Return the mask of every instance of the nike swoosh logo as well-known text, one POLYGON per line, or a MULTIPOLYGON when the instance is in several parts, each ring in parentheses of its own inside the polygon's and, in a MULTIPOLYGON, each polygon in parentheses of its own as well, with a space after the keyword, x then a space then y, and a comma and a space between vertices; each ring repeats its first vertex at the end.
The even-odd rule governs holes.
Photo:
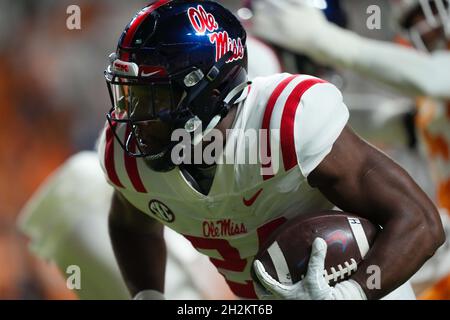
POLYGON ((248 199, 243 198, 243 201, 244 205, 248 207, 253 205, 253 204, 256 200, 263 190, 263 188, 262 188, 258 190, 251 198, 247 200, 248 199))
POLYGON ((151 72, 147 74, 143 71, 142 70, 141 76, 144 77, 149 77, 156 74, 160 72, 160 70, 158 70, 154 72, 151 72))

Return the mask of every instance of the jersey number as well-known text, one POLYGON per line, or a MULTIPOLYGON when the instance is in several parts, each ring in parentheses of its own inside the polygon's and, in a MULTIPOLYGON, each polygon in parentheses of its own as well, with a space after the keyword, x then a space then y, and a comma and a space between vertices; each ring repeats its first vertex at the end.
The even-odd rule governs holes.
MULTIPOLYGON (((200 237, 190 236, 184 235, 192 244, 196 249, 202 249, 217 250, 223 259, 223 260, 212 258, 209 260, 218 268, 231 271, 240 272, 244 270, 247 264, 247 259, 241 259, 239 252, 236 248, 232 247, 228 240, 220 239, 202 238, 200 237)), ((262 226, 257 229, 258 239, 258 246, 266 241, 270 234, 287 220, 285 218, 281 217, 262 226)))

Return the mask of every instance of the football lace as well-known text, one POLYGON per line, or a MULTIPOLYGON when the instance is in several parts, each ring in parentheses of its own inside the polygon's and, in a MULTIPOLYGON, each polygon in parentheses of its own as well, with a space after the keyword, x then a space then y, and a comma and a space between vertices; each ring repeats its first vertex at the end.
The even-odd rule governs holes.
MULTIPOLYGON (((357 262, 352 258, 351 257, 350 262, 346 261, 344 262, 344 266, 343 268, 342 264, 339 264, 335 267, 331 267, 329 271, 325 269, 324 268, 323 275, 329 285, 330 281, 338 282, 338 280, 344 280, 346 276, 350 276, 353 273, 357 271, 357 262)), ((301 279, 305 278, 302 274, 301 279)))
POLYGON ((353 273, 357 271, 357 263, 352 257, 349 264, 348 260, 344 262, 344 267, 340 264, 337 265, 337 270, 335 267, 331 267, 329 273, 325 268, 324 272, 324 276, 328 284, 331 281, 337 282, 339 280, 343 280, 346 276, 350 276, 353 273))

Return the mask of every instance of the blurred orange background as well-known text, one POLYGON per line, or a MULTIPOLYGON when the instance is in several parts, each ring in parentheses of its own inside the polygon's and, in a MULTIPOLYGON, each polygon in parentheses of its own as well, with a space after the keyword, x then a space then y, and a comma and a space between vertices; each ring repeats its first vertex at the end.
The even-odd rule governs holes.
POLYGON ((30 196, 44 179, 72 153, 94 147, 97 134, 104 122, 108 99, 102 72, 107 63, 107 56, 112 51, 121 32, 134 12, 145 5, 146 1, 76 1, 81 10, 81 30, 69 30, 65 24, 70 15, 65 12, 72 1, 48 1, 4 0, 0 4, 0 69, 2 73, 0 80, 0 113, 3 120, 0 126, 1 151, 0 160, 0 299, 44 299, 75 298, 74 294, 66 289, 65 282, 56 269, 32 256, 27 250, 26 241, 15 228, 17 214, 30 196))

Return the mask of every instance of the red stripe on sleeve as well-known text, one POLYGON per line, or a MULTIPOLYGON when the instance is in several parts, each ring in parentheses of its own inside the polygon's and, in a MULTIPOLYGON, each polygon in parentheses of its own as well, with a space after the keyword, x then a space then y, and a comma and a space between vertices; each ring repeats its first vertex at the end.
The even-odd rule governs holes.
MULTIPOLYGON (((264 114, 261 127, 263 130, 260 136, 260 159, 265 159, 263 158, 267 155, 270 161, 271 155, 270 138, 270 122, 276 102, 283 91, 286 87, 297 75, 292 75, 279 83, 272 93, 267 103, 264 114), (266 140, 267 151, 262 142, 264 138, 266 140)), ((272 175, 263 175, 263 180, 267 180, 273 177, 275 175, 271 174, 272 175)), ((266 164, 262 164, 263 168, 271 168, 271 161, 266 164)))
MULTIPOLYGON (((136 157, 129 156, 125 151, 124 154, 124 161, 126 170, 131 182, 133 186, 137 192, 146 193, 147 191, 139 175, 139 172, 137 166, 137 161, 136 157)), ((132 141, 129 147, 131 152, 135 152, 136 146, 132 141)), ((128 137, 131 131, 131 129, 130 125, 127 125, 126 133, 125 137, 128 137)))
POLYGON ((310 88, 316 84, 321 83, 325 83, 326 81, 319 79, 309 79, 301 82, 296 86, 288 98, 284 107, 282 116, 280 132, 280 139, 283 161, 284 167, 287 172, 289 170, 297 165, 297 161, 294 138, 295 133, 294 130, 294 126, 295 114, 303 94, 310 88))
MULTIPOLYGON (((107 173, 108 178, 110 182, 119 187, 124 188, 118 176, 115 168, 114 157, 114 140, 115 138, 111 127, 108 125, 106 129, 105 140, 106 138, 105 149, 104 160, 105 166, 107 173)), ((118 124, 114 123, 113 125, 114 127, 118 124)))

